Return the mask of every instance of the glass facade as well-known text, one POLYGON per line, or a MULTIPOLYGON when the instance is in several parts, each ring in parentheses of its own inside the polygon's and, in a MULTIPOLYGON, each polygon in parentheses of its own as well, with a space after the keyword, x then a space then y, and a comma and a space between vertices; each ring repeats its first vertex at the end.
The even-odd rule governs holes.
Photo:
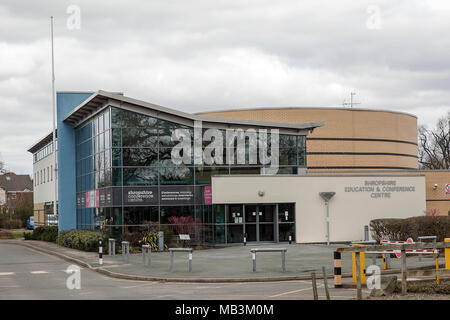
MULTIPOLYGON (((107 107, 86 123, 75 129, 76 153, 77 229, 94 229, 103 225, 120 234, 145 229, 148 224, 157 224, 161 230, 169 230, 174 233, 191 233, 191 239, 201 243, 228 244, 242 242, 245 234, 255 234, 255 241, 275 241, 278 234, 284 240, 286 234, 293 230, 293 220, 285 221, 284 215, 274 212, 284 206, 275 204, 267 208, 260 206, 268 213, 254 221, 245 221, 244 216, 246 205, 212 205, 207 196, 211 189, 211 179, 212 175, 261 174, 263 165, 248 162, 249 139, 246 140, 246 164, 228 164, 200 165, 194 164, 194 152, 183 156, 191 159, 189 164, 175 164, 172 160, 172 150, 180 141, 172 141, 172 135, 175 129, 185 129, 191 137, 191 146, 193 151, 194 129, 188 126, 113 107, 107 107)), ((279 135, 279 167, 278 174, 297 174, 298 167, 306 167, 306 140, 304 135, 279 135)), ((224 138, 226 134, 224 130, 220 130, 224 138)), ((209 144, 204 142, 203 149, 209 144)), ((227 151, 224 147, 224 159, 227 151)))

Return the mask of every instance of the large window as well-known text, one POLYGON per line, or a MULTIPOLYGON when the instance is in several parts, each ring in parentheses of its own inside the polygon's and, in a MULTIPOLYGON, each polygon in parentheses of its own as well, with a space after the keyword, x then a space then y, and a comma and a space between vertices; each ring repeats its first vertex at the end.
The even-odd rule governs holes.
MULTIPOLYGON (((212 175, 261 174, 265 172, 254 137, 246 135, 244 139, 245 150, 240 154, 233 148, 234 164, 227 164, 227 153, 232 150, 223 145, 223 164, 194 164, 194 128, 185 125, 113 107, 107 107, 93 117, 91 121, 76 129, 75 133, 76 145, 77 222, 79 227, 90 229, 106 225, 114 232, 119 233, 146 230, 149 224, 158 224, 160 229, 176 234, 184 230, 175 224, 181 221, 191 225, 197 235, 201 234, 202 241, 209 241, 217 244, 236 243, 242 242, 245 229, 245 222, 241 205, 227 206, 207 204, 203 192, 211 183, 212 175), (175 129, 187 129, 191 139, 190 164, 172 162, 172 148, 180 142, 171 140, 175 129), (257 150, 257 163, 250 163, 250 150, 257 150), (173 200, 162 199, 160 192, 174 194, 173 200), (244 159, 244 163, 237 164, 237 159, 244 159), (156 195, 155 202, 150 195, 156 195), (146 197, 138 198, 147 192, 146 197)), ((304 136, 281 134, 277 150, 279 154, 279 167, 278 174, 297 174, 298 168, 306 166, 306 141, 304 136)), ((280 221, 280 236, 291 230, 293 221, 280 221)), ((203 150, 215 141, 213 137, 210 141, 202 141, 203 150)), ((268 154, 270 158, 271 136, 268 132, 268 154)), ((226 130, 221 128, 223 142, 226 143, 226 130)), ((236 148, 238 144, 237 138, 232 146, 236 148)))

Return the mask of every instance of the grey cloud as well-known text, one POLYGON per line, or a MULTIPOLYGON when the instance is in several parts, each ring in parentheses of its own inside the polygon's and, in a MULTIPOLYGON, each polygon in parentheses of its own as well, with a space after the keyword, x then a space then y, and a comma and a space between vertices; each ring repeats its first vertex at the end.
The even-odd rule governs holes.
POLYGON ((404 111, 417 114, 420 122, 430 125, 449 110, 450 92, 450 39, 447 34, 450 27, 450 8, 446 1, 421 0, 337 1, 328 0, 290 1, 249 0, 245 1, 143 1, 133 0, 117 2, 105 1, 29 1, 3 0, 0 6, 0 133, 0 151, 12 170, 31 173, 32 164, 25 149, 51 129, 51 105, 49 15, 55 16, 55 39, 57 90, 99 90, 123 91, 129 96, 189 112, 242 107, 297 106, 339 106, 355 90, 360 107, 404 111), (72 4, 79 5, 81 12, 81 30, 67 30, 67 7, 72 4), (367 10, 371 4, 380 9, 381 26, 380 30, 369 30, 366 24, 370 14, 367 10))

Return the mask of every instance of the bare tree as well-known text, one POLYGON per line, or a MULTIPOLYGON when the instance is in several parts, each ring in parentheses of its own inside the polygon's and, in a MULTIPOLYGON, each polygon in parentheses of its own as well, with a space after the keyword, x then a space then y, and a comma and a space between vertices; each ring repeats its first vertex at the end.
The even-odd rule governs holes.
POLYGON ((445 116, 438 120, 435 130, 429 130, 424 126, 420 126, 418 134, 419 144, 419 165, 421 169, 450 169, 450 112, 445 116))

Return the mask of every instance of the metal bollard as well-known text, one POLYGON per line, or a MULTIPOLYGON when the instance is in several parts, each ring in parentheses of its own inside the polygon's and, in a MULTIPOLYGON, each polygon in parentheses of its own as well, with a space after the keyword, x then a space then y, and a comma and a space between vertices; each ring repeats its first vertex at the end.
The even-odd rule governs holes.
POLYGON ((193 256, 192 252, 189 252, 189 257, 188 255, 189 261, 189 272, 192 272, 192 262, 193 256))
POLYGON ((164 232, 160 231, 159 233, 158 231, 158 239, 159 248, 158 248, 160 252, 163 252, 164 250, 164 232))
POLYGON ((151 246, 149 245, 142 245, 142 252, 143 264, 146 265, 151 266, 151 246), (146 260, 146 256, 147 254, 147 258, 146 260))
POLYGON ((289 234, 289 239, 288 237, 289 241, 289 244, 293 243, 292 242, 292 236, 293 235, 289 234))
POLYGON ((244 246, 246 246, 247 240, 247 233, 244 234, 243 242, 244 246))
POLYGON ((122 256, 125 262, 129 263, 129 242, 127 241, 123 241, 121 242, 122 246, 122 256))
POLYGON ((364 228, 364 241, 369 241, 369 229, 368 225, 365 225, 364 228))
POLYGON ((113 238, 109 238, 108 241, 108 255, 111 256, 115 256, 116 252, 115 251, 115 239, 113 238))
POLYGON ((253 272, 256 272, 256 252, 252 252, 252 256, 253 268, 253 272))
POLYGON ((102 241, 100 238, 99 243, 99 265, 103 265, 103 250, 102 241))

